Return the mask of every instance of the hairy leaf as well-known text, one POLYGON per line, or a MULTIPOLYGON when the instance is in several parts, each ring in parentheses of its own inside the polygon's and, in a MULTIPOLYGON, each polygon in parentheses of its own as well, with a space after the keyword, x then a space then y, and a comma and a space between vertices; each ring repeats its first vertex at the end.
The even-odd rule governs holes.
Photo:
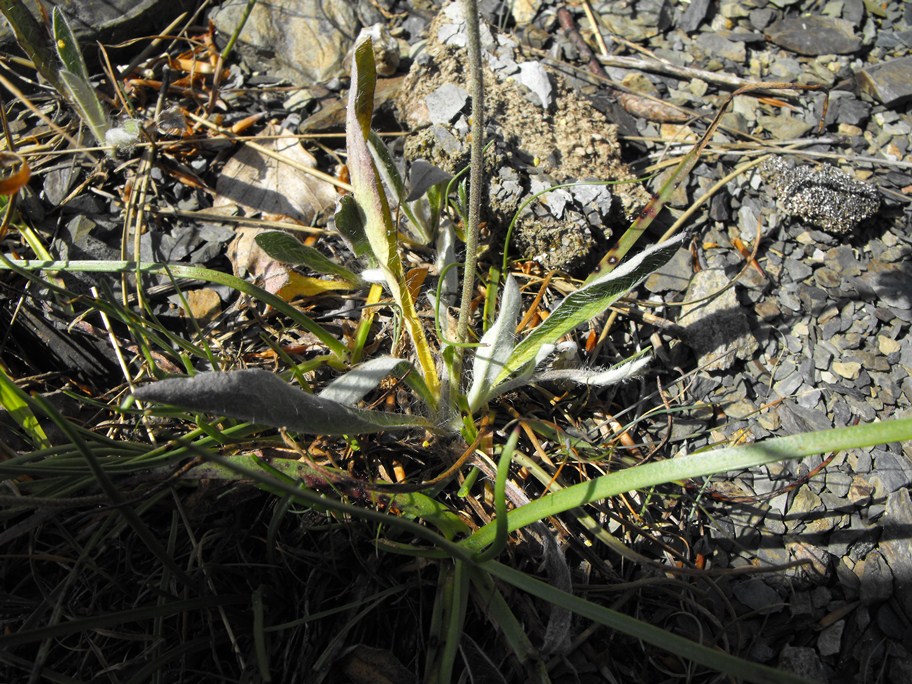
POLYGON ((90 83, 73 73, 65 69, 60 71, 59 75, 67 90, 73 104, 77 109, 81 119, 89 126, 98 144, 105 145, 105 134, 109 127, 106 115, 99 100, 90 83))
POLYGON ((646 250, 605 275, 584 286, 561 301, 547 319, 518 344, 496 379, 495 384, 505 381, 509 376, 535 358, 543 345, 554 343, 562 336, 597 315, 641 282, 651 273, 666 263, 675 252, 685 236, 679 235, 646 250))
POLYGON ((255 240, 258 246, 264 250, 270 257, 282 263, 299 266, 303 265, 315 272, 338 276, 353 283, 361 281, 356 274, 328 258, 317 250, 302 243, 292 235, 279 231, 268 231, 255 236, 255 240))
POLYGON ((52 29, 55 47, 59 58, 64 68, 85 83, 89 83, 89 73, 75 36, 66 17, 56 6, 52 15, 52 29))
POLYGON ((513 277, 509 276, 505 283, 499 312, 494 322, 482 338, 479 346, 475 351, 472 384, 467 395, 467 399, 470 411, 474 412, 489 399, 494 383, 514 349, 515 339, 515 331, 521 307, 521 299, 518 285, 513 277))
POLYGON ((401 312, 403 323, 411 338, 424 380, 434 398, 439 390, 436 365, 416 310, 414 300, 408 287, 398 248, 398 232, 393 223, 388 202, 366 142, 369 132, 375 81, 373 48, 369 39, 357 44, 354 54, 346 131, 349 170, 355 199, 364 219, 364 232, 378 266, 386 274, 386 284, 401 312))
MULTIPOLYGON (((383 379, 391 375, 405 377, 408 381, 408 374, 415 369, 412 363, 406 360, 389 356, 384 356, 364 362, 333 381, 318 395, 322 398, 329 399, 345 405, 353 405, 362 399, 369 392, 376 388, 383 379)), ((419 392, 423 397, 426 393, 426 387, 422 392, 419 386, 419 392)), ((412 380, 420 381, 420 377, 416 376, 412 380)))
POLYGON ((160 381, 137 389, 134 394, 137 399, 176 406, 184 409, 220 415, 268 426, 285 428, 299 433, 337 436, 372 433, 399 429, 432 427, 423 417, 361 410, 346 406, 330 399, 309 394, 293 387, 274 374, 258 369, 248 369, 229 372, 205 372, 189 378, 173 378, 160 381))
POLYGON ((529 385, 542 382, 568 382, 595 387, 605 387, 615 385, 625 381, 635 376, 648 366, 652 359, 649 355, 638 359, 626 361, 608 369, 583 368, 546 370, 538 373, 528 372, 507 381, 499 384, 489 392, 488 400, 507 392, 529 385))

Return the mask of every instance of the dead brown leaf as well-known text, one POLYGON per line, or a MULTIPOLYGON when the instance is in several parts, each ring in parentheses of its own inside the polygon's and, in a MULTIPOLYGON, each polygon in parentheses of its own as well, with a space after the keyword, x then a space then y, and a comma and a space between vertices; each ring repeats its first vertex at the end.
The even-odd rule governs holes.
POLYGON ((246 144, 227 162, 217 182, 213 209, 234 211, 238 206, 246 212, 285 216, 295 221, 310 225, 333 208, 338 197, 332 185, 295 167, 316 168, 316 159, 303 148, 296 137, 284 131, 274 124, 269 124, 257 141, 258 145, 279 155, 286 161, 280 161, 258 149, 246 144))

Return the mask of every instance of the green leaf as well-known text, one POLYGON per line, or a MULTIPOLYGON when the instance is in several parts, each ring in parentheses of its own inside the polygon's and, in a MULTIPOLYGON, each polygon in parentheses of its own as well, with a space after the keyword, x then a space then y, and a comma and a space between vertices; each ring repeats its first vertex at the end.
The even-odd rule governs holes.
POLYGON ((315 272, 324 274, 335 275, 353 283, 360 283, 360 278, 350 270, 338 264, 325 256, 317 250, 302 243, 292 235, 279 231, 269 231, 256 235, 255 241, 270 257, 282 263, 298 266, 305 266, 315 272))
POLYGON ((90 128, 93 136, 99 145, 105 145, 105 134, 109 127, 105 112, 91 84, 77 75, 64 69, 59 74, 80 117, 90 128))
POLYGON ((396 493, 389 496, 389 503, 397 507, 403 516, 409 518, 423 519, 438 529, 446 539, 450 540, 468 533, 472 530, 458 514, 454 512, 441 503, 427 495, 419 492, 396 493))
POLYGON ((504 381, 512 374, 536 358, 539 351, 545 344, 552 344, 579 325, 602 313, 609 306, 640 283, 650 274, 666 263, 676 251, 685 236, 679 235, 658 245, 651 247, 605 275, 584 286, 561 301, 547 319, 518 344, 495 380, 495 385, 504 381))
POLYGON ((64 68, 85 83, 89 83, 89 74, 77 40, 66 17, 56 6, 52 15, 52 30, 57 54, 64 68))
POLYGON ((341 199, 334 218, 336 228, 347 243, 356 257, 366 262, 369 267, 376 267, 377 261, 373 254, 365 229, 365 216, 352 195, 344 195, 341 199))
POLYGON ((299 433, 335 436, 364 434, 401 429, 417 428, 432 429, 432 424, 421 416, 407 415, 356 409, 328 399, 308 394, 286 383, 274 374, 258 369, 248 369, 229 372, 205 372, 190 378, 171 378, 138 388, 134 393, 137 399, 176 406, 184 409, 220 415, 269 426, 288 429, 299 433))

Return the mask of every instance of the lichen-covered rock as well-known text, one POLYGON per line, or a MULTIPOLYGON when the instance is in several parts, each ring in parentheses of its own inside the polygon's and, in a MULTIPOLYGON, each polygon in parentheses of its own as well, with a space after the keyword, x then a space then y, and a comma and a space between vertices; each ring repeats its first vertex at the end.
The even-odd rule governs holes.
POLYGON ((760 167, 759 171, 778 207, 785 214, 799 219, 826 232, 844 234, 851 232, 862 222, 874 216, 880 208, 881 200, 879 192, 875 187, 854 178, 832 165, 822 165, 818 171, 807 165, 794 166, 781 157, 772 157, 760 167))
MULTIPOLYGON (((514 40, 482 25, 482 39, 486 113, 486 196, 484 204, 492 234, 501 241, 515 212, 534 193, 562 183, 578 181, 625 181, 608 189, 603 185, 582 185, 545 194, 525 208, 514 228, 511 248, 521 257, 538 261, 544 268, 580 273, 593 264, 607 247, 614 229, 623 228, 650 198, 621 160, 615 127, 583 96, 571 90, 559 75, 548 72, 540 63, 525 59, 514 40), (612 202, 612 192, 620 201, 612 202)), ((453 174, 468 165, 471 100, 463 96, 468 88, 464 22, 458 2, 446 7, 431 23, 424 50, 416 59, 394 103, 413 133, 405 144, 407 159, 424 159, 453 174)))

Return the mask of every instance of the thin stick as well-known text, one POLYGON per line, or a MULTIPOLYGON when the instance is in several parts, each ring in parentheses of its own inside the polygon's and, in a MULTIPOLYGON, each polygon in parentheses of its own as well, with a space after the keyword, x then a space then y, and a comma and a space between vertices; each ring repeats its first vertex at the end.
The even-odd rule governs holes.
POLYGON ((462 0, 467 29, 467 50, 472 103, 471 156, 469 179, 470 191, 467 223, 465 227, 466 253, 462 292, 456 335, 457 342, 454 365, 455 378, 461 378, 465 344, 468 339, 468 329, 471 305, 474 292, 475 276, 483 168, 484 96, 479 21, 476 0, 462 0))

